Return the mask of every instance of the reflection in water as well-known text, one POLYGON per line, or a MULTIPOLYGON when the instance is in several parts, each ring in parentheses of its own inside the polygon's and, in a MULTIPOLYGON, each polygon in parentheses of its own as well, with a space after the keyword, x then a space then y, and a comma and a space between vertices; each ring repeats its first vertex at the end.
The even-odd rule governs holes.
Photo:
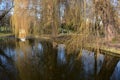
POLYGON ((61 44, 59 45, 58 46, 58 53, 57 58, 58 64, 65 64, 66 62, 65 49, 65 45, 61 44))
POLYGON ((34 46, 33 44, 33 48, 32 52, 33 50, 33 55, 34 55, 34 51, 37 51, 35 53, 40 53, 41 56, 43 53, 43 48, 42 44, 37 42, 34 46))
POLYGON ((38 50, 42 52, 43 52, 43 48, 41 43, 38 43, 38 50))
POLYGON ((99 54, 99 57, 97 59, 97 74, 98 74, 102 66, 102 64, 104 60, 104 55, 103 54, 99 54))
POLYGON ((111 80, 120 80, 120 61, 119 61, 111 77, 111 80))
POLYGON ((1 55, 0 56, 0 80, 19 80, 19 78, 17 74, 18 73, 16 68, 13 62, 14 61, 5 56, 1 55))
POLYGON ((83 74, 82 72, 83 76, 82 76, 85 80, 89 80, 88 79, 92 80, 96 77, 93 75, 95 75, 99 72, 104 59, 104 58, 103 54, 99 54, 98 58, 96 60, 95 55, 93 52, 89 52, 85 50, 83 50, 81 58, 82 60, 83 74), (95 65, 95 63, 96 63, 96 64, 95 65), (92 76, 92 77, 91 78, 91 76, 92 76))
POLYGON ((93 74, 94 70, 93 72, 94 68, 94 64, 93 66, 94 62, 94 53, 89 53, 89 55, 87 51, 83 51, 82 57, 82 61, 84 73, 83 73, 85 78, 88 78, 90 76, 88 75, 93 75, 94 73, 93 74))
POLYGON ((4 56, 0 56, 0 60, 2 64, 3 65, 7 63, 7 61, 5 57, 4 56))
POLYGON ((120 63, 119 58, 113 56, 100 54, 97 57, 95 53, 86 51, 87 50, 83 50, 81 55, 78 60, 78 58, 77 55, 71 54, 66 54, 65 47, 66 46, 62 44, 58 45, 58 50, 54 49, 52 43, 48 41, 43 41, 35 40, 31 39, 24 42, 17 41, 13 39, 8 40, 6 41, 2 41, 0 44, 0 80, 110 80, 108 79, 115 80, 120 80, 120 76, 119 78, 120 72, 120 63))
POLYGON ((111 56, 109 56, 105 55, 105 57, 100 71, 97 76, 97 80, 109 80, 113 73, 113 71, 114 71, 116 66, 119 61, 119 58, 111 56), (104 76, 104 77, 103 78, 103 76, 104 76))

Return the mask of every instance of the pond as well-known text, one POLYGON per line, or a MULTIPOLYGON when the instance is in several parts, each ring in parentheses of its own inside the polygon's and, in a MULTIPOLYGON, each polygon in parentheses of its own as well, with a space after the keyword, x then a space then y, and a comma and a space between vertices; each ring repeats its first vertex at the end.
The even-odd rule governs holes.
POLYGON ((59 44, 55 49, 50 41, 46 41, 35 39, 30 39, 24 42, 22 42, 11 37, 12 38, 4 38, 0 39, 0 80, 120 80, 120 58, 115 56, 113 56, 106 54, 97 54, 93 52, 88 51, 83 49, 82 51, 83 52, 78 55, 75 53, 71 54, 67 54, 64 44, 59 44))

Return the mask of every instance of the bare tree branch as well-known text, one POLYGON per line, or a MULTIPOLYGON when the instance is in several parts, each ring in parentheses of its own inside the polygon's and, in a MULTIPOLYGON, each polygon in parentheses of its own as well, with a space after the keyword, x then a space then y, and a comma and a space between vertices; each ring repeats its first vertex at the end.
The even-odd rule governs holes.
POLYGON ((1 16, 0 14, 0 21, 7 15, 14 6, 11 7, 11 8, 3 12, 1 16))

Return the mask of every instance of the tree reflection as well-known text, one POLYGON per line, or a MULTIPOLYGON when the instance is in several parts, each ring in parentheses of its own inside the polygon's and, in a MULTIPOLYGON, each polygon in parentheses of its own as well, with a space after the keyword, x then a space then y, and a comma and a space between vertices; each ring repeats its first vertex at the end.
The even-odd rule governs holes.
POLYGON ((103 64, 100 71, 97 76, 97 80, 110 80, 111 75, 112 77, 113 71, 114 71, 117 64, 119 60, 120 59, 113 56, 111 56, 105 55, 105 57, 103 63, 103 64))
POLYGON ((21 79, 19 78, 17 69, 14 64, 14 60, 12 58, 8 57, 7 53, 4 53, 4 51, 0 49, 0 80, 17 80, 21 79))
POLYGON ((37 80, 53 80, 55 65, 54 63, 56 63, 56 55, 53 49, 53 47, 51 43, 46 41, 42 41, 36 40, 34 42, 33 40, 31 44, 30 42, 32 41, 21 42, 17 42, 17 46, 18 46, 20 47, 16 48, 18 53, 17 52, 18 56, 17 55, 18 59, 16 62, 16 64, 18 68, 20 73, 20 78, 21 76, 22 80, 34 80, 32 79, 37 80))

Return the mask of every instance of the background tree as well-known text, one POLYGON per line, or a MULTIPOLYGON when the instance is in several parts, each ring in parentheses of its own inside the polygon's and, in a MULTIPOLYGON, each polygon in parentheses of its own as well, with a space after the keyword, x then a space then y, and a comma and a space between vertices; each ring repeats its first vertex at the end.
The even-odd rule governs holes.
POLYGON ((97 21, 99 16, 102 20, 105 32, 105 36, 107 40, 111 40, 115 37, 117 32, 116 31, 116 26, 115 21, 116 23, 115 19, 114 14, 115 16, 115 11, 113 10, 113 6, 111 5, 111 1, 109 0, 94 0, 95 8, 96 19, 97 21))

